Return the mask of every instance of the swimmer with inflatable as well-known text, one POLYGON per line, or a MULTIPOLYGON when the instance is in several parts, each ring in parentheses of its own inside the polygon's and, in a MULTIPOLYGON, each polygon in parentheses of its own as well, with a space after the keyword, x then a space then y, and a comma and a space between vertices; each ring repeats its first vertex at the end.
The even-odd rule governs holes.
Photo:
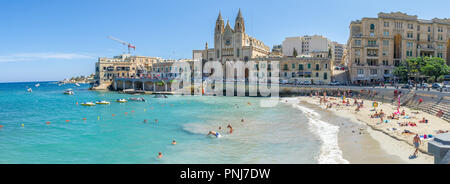
POLYGON ((212 135, 216 136, 216 138, 220 138, 221 136, 222 135, 218 132, 213 131, 209 131, 209 134, 208 132, 207 136, 212 135))

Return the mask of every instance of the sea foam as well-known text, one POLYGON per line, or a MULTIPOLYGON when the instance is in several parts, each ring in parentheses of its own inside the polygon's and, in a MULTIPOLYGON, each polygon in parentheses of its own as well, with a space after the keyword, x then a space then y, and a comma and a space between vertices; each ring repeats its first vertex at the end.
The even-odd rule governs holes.
POLYGON ((318 164, 348 164, 349 162, 343 158, 342 153, 338 145, 338 137, 339 127, 326 122, 320 120, 320 114, 312 109, 302 106, 297 103, 292 104, 292 106, 300 111, 304 112, 309 121, 308 122, 309 128, 311 132, 317 135, 320 139, 322 143, 321 145, 320 154, 318 158, 318 164))

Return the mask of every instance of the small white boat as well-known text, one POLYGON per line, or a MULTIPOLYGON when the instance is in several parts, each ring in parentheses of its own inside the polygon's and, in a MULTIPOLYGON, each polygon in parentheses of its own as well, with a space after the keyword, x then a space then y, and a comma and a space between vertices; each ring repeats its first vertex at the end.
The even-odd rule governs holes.
POLYGON ((122 103, 126 103, 128 101, 125 99, 117 99, 116 102, 122 103))
POLYGON ((74 92, 70 90, 66 90, 64 93, 64 94, 69 95, 74 95, 74 92))
POLYGON ((77 83, 75 83, 76 86, 81 86, 77 83))
POLYGON ((101 104, 106 105, 111 103, 107 101, 97 101, 94 103, 99 104, 101 104))
POLYGON ((32 92, 32 89, 30 88, 27 89, 28 92, 32 92))
POLYGON ((35 87, 39 87, 41 85, 39 83, 35 85, 35 87))
POLYGON ((81 103, 82 106, 95 106, 96 104, 92 102, 84 102, 86 103, 81 103))

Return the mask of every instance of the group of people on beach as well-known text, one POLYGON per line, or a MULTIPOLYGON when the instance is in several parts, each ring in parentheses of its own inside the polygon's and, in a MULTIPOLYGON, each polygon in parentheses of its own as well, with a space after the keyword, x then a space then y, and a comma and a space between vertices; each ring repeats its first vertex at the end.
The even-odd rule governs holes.
MULTIPOLYGON (((373 102, 374 109, 370 111, 375 111, 375 114, 369 114, 370 118, 374 119, 379 118, 381 122, 376 124, 387 123, 392 120, 409 119, 415 118, 408 116, 404 109, 400 111, 400 103, 396 111, 386 117, 387 120, 384 119, 386 115, 383 109, 376 110, 376 107, 378 107, 378 102, 373 102)), ((364 100, 357 97, 361 96, 353 96, 353 104, 350 104, 349 98, 344 97, 349 93, 344 92, 343 96, 339 91, 338 96, 342 96, 342 100, 342 105, 347 106, 356 106, 355 112, 359 112, 364 105, 364 100)), ((334 104, 338 108, 341 104, 339 103, 333 102, 334 98, 326 96, 326 92, 323 92, 322 96, 317 92, 313 94, 320 99, 319 101, 320 105, 324 104, 327 109, 332 108, 334 104)), ((402 134, 407 134, 414 135, 412 142, 415 149, 411 157, 416 157, 419 150, 420 145, 422 144, 421 137, 419 133, 415 133, 409 130, 405 129, 402 132, 402 134)), ((397 124, 401 127, 407 126, 416 127, 419 125, 412 121, 403 122, 397 124)), ((424 117, 416 122, 425 124, 430 123, 430 121, 424 117)), ((443 111, 439 110, 436 115, 438 117, 443 117, 443 111)), ((450 132, 447 130, 439 130, 435 133, 437 134, 450 132)), ((401 91, 394 91, 394 96, 402 95, 401 91)), ((431 134, 427 135, 424 134, 423 137, 425 139, 432 136, 431 134)), ((374 90, 372 94, 369 90, 368 94, 371 95, 371 94, 376 95, 374 90)), ((312 98, 313 93, 309 94, 312 98)), ((411 112, 417 114, 420 112, 411 112)), ((393 130, 397 130, 397 128, 392 128, 393 130)), ((423 101, 422 99, 419 101, 423 101)))

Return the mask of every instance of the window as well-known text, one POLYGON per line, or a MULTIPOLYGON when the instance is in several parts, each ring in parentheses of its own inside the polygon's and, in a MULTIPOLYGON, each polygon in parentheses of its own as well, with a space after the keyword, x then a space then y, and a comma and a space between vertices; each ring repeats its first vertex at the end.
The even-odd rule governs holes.
POLYGON ((324 78, 323 76, 324 80, 327 80, 327 73, 324 73, 324 78))
POLYGON ((355 53, 356 56, 360 56, 361 55, 360 51, 361 52, 360 50, 356 50, 355 53))
POLYGON ((390 71, 389 73, 389 70, 384 70, 384 74, 387 75, 389 75, 390 71))
POLYGON ((385 36, 389 36, 389 31, 388 30, 384 30, 383 35, 385 36))
POLYGON ((384 66, 388 66, 389 64, 388 60, 383 60, 383 64, 384 66))
POLYGON ((443 55, 440 51, 438 54, 437 52, 437 57, 443 58, 443 55))
POLYGON ((291 75, 293 77, 295 77, 295 72, 292 72, 291 75))
POLYGON ((376 40, 368 40, 368 45, 371 46, 376 46, 376 40))
POLYGON ((407 58, 408 57, 412 57, 413 53, 413 51, 411 50, 407 50, 406 53, 407 58))
POLYGON ((377 69, 371 69, 370 72, 371 75, 377 75, 377 69))
POLYGON ((311 67, 311 64, 309 62, 308 64, 308 69, 312 68, 311 67))
POLYGON ((384 22, 384 27, 389 27, 389 22, 384 22))
POLYGON ((408 32, 407 34, 407 38, 413 38, 413 33, 412 32, 408 32))
POLYGON ((388 54, 388 50, 383 50, 383 56, 387 56, 388 54))
POLYGON ((324 64, 324 68, 327 69, 328 69, 328 64, 324 64))
POLYGON ((355 40, 354 42, 356 46, 360 46, 361 44, 361 40, 355 40))
POLYGON ((413 24, 408 24, 408 29, 414 29, 413 26, 413 24))
POLYGON ((238 47, 236 50, 237 57, 240 57, 240 51, 238 47))
POLYGON ((417 31, 420 31, 420 25, 417 26, 417 31))
POLYGON ((359 65, 360 63, 360 58, 355 58, 355 64, 359 65))
POLYGON ((298 66, 299 70, 303 70, 303 64, 299 64, 299 68, 298 66))
POLYGON ((317 63, 315 69, 318 70, 320 70, 320 65, 318 64, 317 63))
POLYGON ((443 38, 442 34, 438 34, 438 40, 441 40, 442 42, 443 38))
POLYGON ((219 51, 220 50, 217 50, 216 53, 217 58, 219 58, 219 54, 220 56, 219 51))
POLYGON ((315 75, 318 79, 319 76, 319 73, 317 72, 316 71, 315 75))
POLYGON ((431 32, 431 28, 432 27, 428 26, 428 32, 431 32))
POLYGON ((284 69, 283 67, 284 70, 288 70, 288 65, 286 64, 284 64, 284 69))
POLYGON ((364 70, 362 69, 358 69, 357 72, 358 75, 363 75, 364 74, 364 70))
POLYGON ((373 24, 372 25, 371 23, 370 28, 372 31, 375 29, 375 25, 373 24))
POLYGON ((431 35, 429 33, 427 36, 427 40, 430 41, 431 41, 431 35))
POLYGON ((407 48, 413 48, 413 42, 407 42, 407 48))
POLYGON ((389 40, 383 40, 383 46, 389 46, 389 40))
POLYGON ((295 65, 296 64, 292 63, 292 69, 295 69, 295 65))

